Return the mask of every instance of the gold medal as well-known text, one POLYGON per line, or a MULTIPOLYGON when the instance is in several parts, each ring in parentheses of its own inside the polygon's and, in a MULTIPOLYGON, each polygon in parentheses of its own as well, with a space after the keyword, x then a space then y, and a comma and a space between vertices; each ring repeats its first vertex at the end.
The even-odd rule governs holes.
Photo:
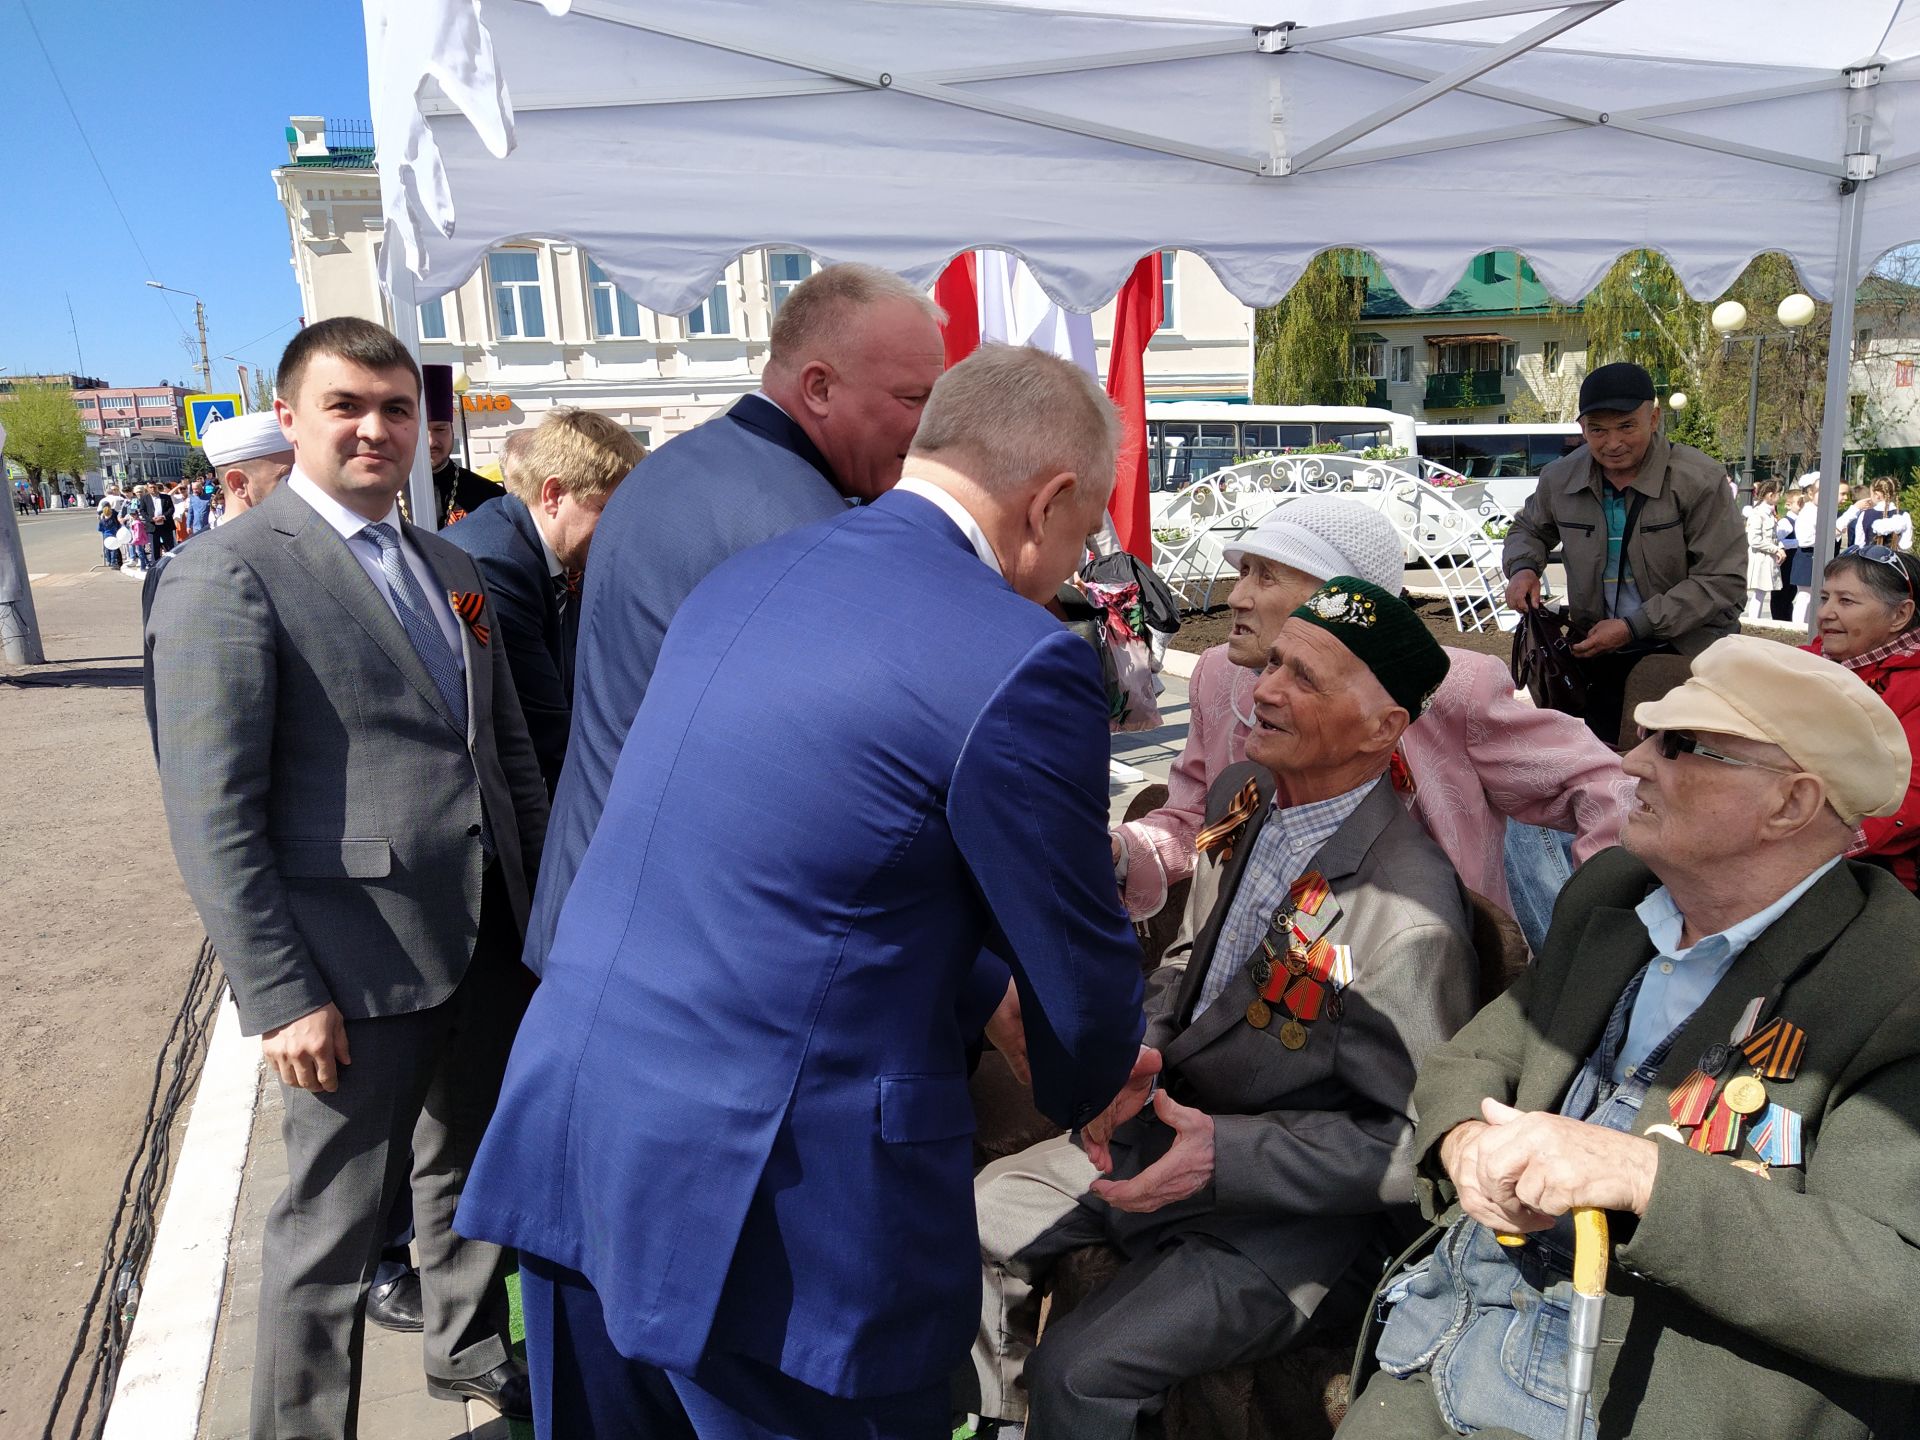
POLYGON ((1307 972, 1309 961, 1308 951, 1305 946, 1296 941, 1288 947, 1285 958, 1285 967, 1289 975, 1297 978, 1307 972))
POLYGON ((1282 1045, 1291 1050, 1299 1050, 1307 1043, 1307 1028, 1297 1020, 1289 1020, 1280 1028, 1278 1035, 1282 1045))
POLYGON ((1266 1029, 1271 1022, 1272 1013, 1269 1005, 1264 999, 1256 998, 1248 1005, 1245 1013, 1248 1023, 1258 1029, 1266 1029))
POLYGON ((1734 1167, 1761 1177, 1770 1179, 1771 1175, 1767 1165, 1761 1162, 1744 1159, 1732 1161, 1734 1167))
POLYGON ((1730 1081, 1725 1088, 1723 1099, 1728 1108, 1738 1114, 1749 1115, 1756 1113, 1765 1106, 1767 1099, 1766 1089, 1761 1080, 1753 1076, 1743 1076, 1730 1081))

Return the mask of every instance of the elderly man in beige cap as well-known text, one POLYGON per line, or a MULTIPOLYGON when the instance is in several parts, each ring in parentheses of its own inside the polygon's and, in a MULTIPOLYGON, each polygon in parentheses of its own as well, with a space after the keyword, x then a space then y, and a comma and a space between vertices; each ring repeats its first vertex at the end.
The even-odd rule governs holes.
POLYGON ((1894 810, 1909 776, 1909 747, 1891 711, 1850 673, 1768 640, 1728 636, 1702 652, 1687 683, 1635 711, 1646 738, 1624 762, 1639 787, 1622 846, 1591 859, 1565 888, 1538 966, 1429 1057, 1414 1093, 1422 1206, 1446 1227, 1432 1255, 1388 1284, 1376 1374, 1341 1427, 1343 1440, 1475 1433, 1557 1440, 1565 1431, 1571 1210, 1590 1206, 1613 1212, 1614 1257, 1585 1434, 1639 1439, 1915 1435, 1920 1392, 1920 904, 1886 872, 1842 859, 1860 819, 1894 810))

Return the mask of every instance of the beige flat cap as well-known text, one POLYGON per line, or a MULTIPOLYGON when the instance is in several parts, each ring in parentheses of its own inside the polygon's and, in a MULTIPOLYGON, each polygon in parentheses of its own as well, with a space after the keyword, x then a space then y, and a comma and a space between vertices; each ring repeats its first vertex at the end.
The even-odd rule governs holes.
POLYGON ((1756 637, 1735 635, 1718 640, 1695 658, 1689 679, 1659 699, 1637 705, 1633 718, 1647 730, 1680 730, 1736 736, 1777 745, 1799 767, 1823 780, 1828 801, 1847 824, 1857 824, 1863 816, 1885 816, 1897 811, 1911 777, 1912 755, 1901 724, 1884 701, 1844 666, 1809 652, 1756 637))

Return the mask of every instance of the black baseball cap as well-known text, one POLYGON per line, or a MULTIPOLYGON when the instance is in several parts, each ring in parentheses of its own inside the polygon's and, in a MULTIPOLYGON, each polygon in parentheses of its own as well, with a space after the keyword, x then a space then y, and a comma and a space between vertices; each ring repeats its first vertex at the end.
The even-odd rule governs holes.
POLYGON ((1579 416, 1595 411, 1628 412, 1656 399, 1652 378, 1644 368, 1631 362, 1614 362, 1591 371, 1582 382, 1579 393, 1579 416))

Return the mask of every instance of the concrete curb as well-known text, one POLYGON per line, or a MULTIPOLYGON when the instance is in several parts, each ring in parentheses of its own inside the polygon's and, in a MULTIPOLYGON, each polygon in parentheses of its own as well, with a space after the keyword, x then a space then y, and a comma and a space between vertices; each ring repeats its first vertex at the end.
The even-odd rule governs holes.
POLYGON ((1183 680, 1190 679, 1198 660, 1199 656, 1191 652, 1172 649, 1167 649, 1162 659, 1162 670, 1183 680))
POLYGON ((238 1198, 247 1159, 262 1064, 257 1042, 242 1036, 231 993, 223 996, 146 1274, 141 1299, 103 1432, 104 1440, 192 1440, 196 1436, 223 1298, 238 1198))

